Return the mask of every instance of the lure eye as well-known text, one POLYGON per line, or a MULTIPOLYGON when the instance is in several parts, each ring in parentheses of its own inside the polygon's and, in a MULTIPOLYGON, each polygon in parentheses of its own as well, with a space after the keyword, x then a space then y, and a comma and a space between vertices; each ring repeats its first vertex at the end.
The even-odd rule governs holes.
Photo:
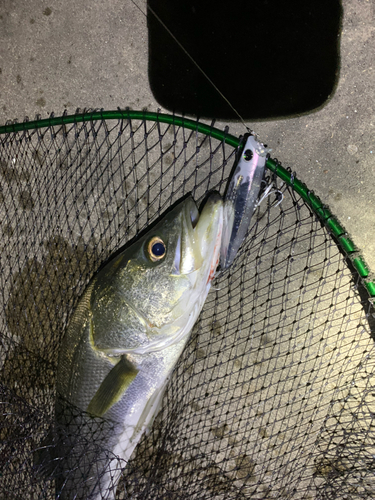
POLYGON ((164 257, 166 253, 166 246, 162 239, 160 237, 156 236, 149 241, 147 248, 149 258, 154 262, 158 261, 164 258, 164 257))

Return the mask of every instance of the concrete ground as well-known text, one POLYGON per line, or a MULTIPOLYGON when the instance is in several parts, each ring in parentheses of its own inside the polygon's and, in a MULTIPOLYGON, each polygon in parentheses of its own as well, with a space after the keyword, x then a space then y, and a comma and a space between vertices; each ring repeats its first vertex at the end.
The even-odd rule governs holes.
MULTIPOLYGON (((16 118, 20 121, 26 116, 33 118, 37 113, 46 118, 52 111, 59 116, 66 108, 70 114, 78 108, 97 108, 112 109, 129 106, 134 109, 147 108, 153 112, 159 107, 150 89, 147 76, 148 50, 145 0, 115 0, 86 2, 82 0, 21 0, 17 2, 3 0, 0 5, 0 124, 16 118)), ((375 87, 375 7, 371 0, 343 0, 343 21, 341 37, 341 66, 339 84, 330 101, 324 108, 301 117, 275 121, 247 123, 273 150, 273 156, 297 172, 298 177, 314 190, 342 222, 363 254, 371 269, 375 269, 375 203, 374 199, 375 147, 374 131, 375 127, 374 93, 375 87)), ((236 134, 244 133, 243 125, 231 123, 230 130, 236 134)))
MULTIPOLYGON (((59 116, 66 109, 71 114, 78 108, 125 108, 157 110, 159 106, 153 96, 148 83, 148 48, 145 0, 110 0, 106 2, 75 0, 17 0, 1 0, 0 8, 0 124, 13 119, 33 118, 39 113, 44 119, 52 112, 59 116)), ((245 351, 229 351, 234 372, 253 381, 247 395, 239 394, 253 412, 256 408, 253 440, 259 445, 258 456, 275 451, 282 462, 281 447, 272 448, 279 439, 285 452, 298 454, 301 436, 306 438, 304 451, 308 453, 327 410, 331 397, 341 404, 347 393, 346 381, 356 380, 357 385, 350 386, 355 397, 346 399, 346 406, 336 412, 343 420, 352 418, 351 405, 357 406, 357 401, 366 396, 373 406, 372 391, 365 392, 370 375, 374 373, 372 357, 373 343, 369 335, 362 335, 361 322, 365 323, 363 309, 357 301, 347 302, 355 295, 347 267, 340 276, 340 297, 333 296, 332 281, 338 279, 332 269, 338 262, 325 267, 318 253, 312 258, 310 282, 294 280, 297 292, 288 296, 290 310, 296 308, 308 318, 313 317, 316 338, 310 333, 310 323, 301 321, 301 329, 289 339, 292 326, 284 327, 281 313, 273 315, 283 328, 274 343, 274 323, 264 325, 261 319, 267 304, 260 292, 257 313, 259 321, 255 338, 247 339, 251 315, 245 317, 243 327, 229 332, 233 337, 224 341, 245 351), (320 402, 318 417, 298 429, 293 420, 278 420, 288 425, 280 433, 278 428, 264 428, 278 419, 279 399, 273 399, 278 390, 283 402, 292 401, 288 415, 296 415, 309 390, 309 402, 304 405, 308 413, 316 401, 320 402), (298 376, 282 368, 297 365, 294 349, 304 357, 298 376), (305 383, 310 375, 319 394, 312 393, 305 383), (336 305, 328 313, 324 303, 326 296, 336 305), (314 284, 322 277, 326 278, 317 295, 314 284), (352 359, 345 361, 344 379, 340 370, 349 351, 352 359), (265 425, 262 413, 272 415, 265 425), (343 316, 350 316, 350 324, 344 324, 343 316), (323 343, 320 337, 323 330, 327 337, 323 343), (319 321, 330 320, 327 328, 319 321), (366 362, 358 370, 359 362, 364 358, 366 362), (299 297, 304 284, 306 295, 299 297), (300 351, 293 343, 300 342, 300 351), (250 363, 245 355, 250 351, 250 363), (320 396, 323 386, 325 399, 320 396)), ((375 127, 374 92, 375 88, 375 9, 373 0, 343 0, 343 23, 341 37, 341 71, 337 88, 329 103, 318 111, 296 118, 247 124, 273 149, 272 155, 294 171, 327 204, 347 229, 371 268, 375 271, 375 204, 374 200, 375 142, 373 131, 375 127)), ((212 324, 212 308, 207 304, 207 312, 202 321, 202 331, 190 348, 197 357, 193 375, 201 379, 205 370, 215 379, 204 363, 213 362, 221 376, 216 343, 221 342, 219 318, 224 326, 228 320, 216 313, 218 319, 212 324), (210 324, 216 336, 211 345, 203 332, 211 333, 210 324)), ((23 306, 32 288, 25 279, 20 279, 21 293, 14 293, 9 307, 13 312, 13 322, 6 318, 14 336, 27 330, 21 316, 23 306)), ((325 463, 324 456, 336 446, 329 434, 322 446, 322 460, 315 465, 319 481, 344 467, 325 463)), ((224 423, 213 425, 216 447, 231 445, 238 455, 242 443, 234 440, 224 423)), ((198 416, 213 403, 197 391, 195 395, 200 406, 195 409, 198 416)), ((363 435, 366 439, 373 412, 364 412, 363 435)), ((62 283, 57 273, 46 302, 53 304, 54 289, 62 283)), ((253 476, 259 472, 244 454, 241 460, 253 476)), ((230 130, 235 136, 244 132, 243 124, 230 123, 230 130)), ((228 299, 227 287, 215 291, 220 299, 237 301, 237 296, 228 299)), ((43 333, 31 329, 30 339, 43 338, 43 333)), ((19 376, 11 356, 9 362, 15 378, 19 376)), ((55 265, 55 254, 51 251, 46 261, 55 265)), ((285 272, 281 253, 277 269, 285 272)), ((269 272, 269 263, 265 260, 260 271, 269 272)), ((56 245, 56 252, 69 252, 68 248, 56 245)), ((237 309, 232 307, 233 325, 237 320, 237 309)), ((353 433, 353 448, 358 447, 357 434, 353 433)), ((276 290, 272 297, 277 299, 282 290, 276 290)), ((41 327, 35 319, 33 329, 41 327)), ((39 269, 35 276, 45 276, 39 269)), ((282 470, 281 461, 274 468, 282 470)), ((190 360, 188 349, 184 360, 190 360)), ((223 347, 223 360, 228 355, 223 347)), ((25 272, 33 274, 26 265, 25 272)), ((184 368, 187 377, 193 376, 184 368)), ((306 469, 309 478, 312 469, 306 469)), ((251 275, 252 267, 245 271, 251 275)))

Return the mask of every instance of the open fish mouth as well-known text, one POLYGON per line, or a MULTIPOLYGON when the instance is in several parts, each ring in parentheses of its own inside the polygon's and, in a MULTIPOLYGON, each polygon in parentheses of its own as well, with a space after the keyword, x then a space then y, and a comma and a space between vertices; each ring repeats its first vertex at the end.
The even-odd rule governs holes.
POLYGON ((195 202, 192 198, 188 198, 185 209, 186 220, 190 222, 193 230, 197 228, 203 221, 202 219, 205 219, 205 223, 207 226, 207 222, 214 217, 215 211, 218 206, 222 204, 222 197, 217 193, 212 193, 206 200, 201 207, 201 210, 199 211, 195 202))
POLYGON ((193 229, 195 228, 198 223, 200 215, 199 211, 194 201, 192 200, 191 199, 192 202, 189 208, 189 212, 191 224, 193 229))
POLYGON ((181 236, 177 244, 175 260, 175 268, 177 272, 185 275, 189 275, 197 271, 203 266, 205 261, 211 260, 213 251, 212 244, 217 239, 218 233, 217 225, 220 218, 218 211, 222 209, 222 198, 217 192, 208 197, 200 212, 192 198, 187 199, 184 206, 181 236))
POLYGON ((200 218, 200 212, 195 202, 192 197, 186 198, 186 200, 183 212, 183 223, 185 230, 189 231, 194 231, 198 225, 200 218))

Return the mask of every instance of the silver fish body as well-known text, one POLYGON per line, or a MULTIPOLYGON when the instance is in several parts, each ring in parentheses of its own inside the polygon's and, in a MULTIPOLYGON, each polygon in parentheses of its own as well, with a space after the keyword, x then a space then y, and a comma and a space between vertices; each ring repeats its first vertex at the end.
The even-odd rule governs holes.
POLYGON ((56 414, 59 452, 60 456, 56 482, 57 499, 114 499, 120 475, 145 430, 150 427, 158 411, 168 379, 187 341, 204 303, 219 260, 223 225, 223 202, 219 195, 214 194, 209 197, 200 215, 191 197, 180 203, 142 237, 104 266, 92 279, 80 300, 69 324, 61 347, 58 366, 56 414))

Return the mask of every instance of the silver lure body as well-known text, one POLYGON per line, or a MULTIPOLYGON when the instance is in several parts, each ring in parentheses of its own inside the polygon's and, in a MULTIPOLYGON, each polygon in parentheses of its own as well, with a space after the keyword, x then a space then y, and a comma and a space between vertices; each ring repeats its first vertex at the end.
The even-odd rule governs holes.
POLYGON ((271 150, 266 147, 261 143, 257 141, 253 135, 244 136, 245 143, 241 154, 229 182, 225 198, 225 219, 223 239, 221 254, 221 268, 226 269, 230 267, 234 260, 250 226, 251 219, 257 203, 268 155, 271 150))

